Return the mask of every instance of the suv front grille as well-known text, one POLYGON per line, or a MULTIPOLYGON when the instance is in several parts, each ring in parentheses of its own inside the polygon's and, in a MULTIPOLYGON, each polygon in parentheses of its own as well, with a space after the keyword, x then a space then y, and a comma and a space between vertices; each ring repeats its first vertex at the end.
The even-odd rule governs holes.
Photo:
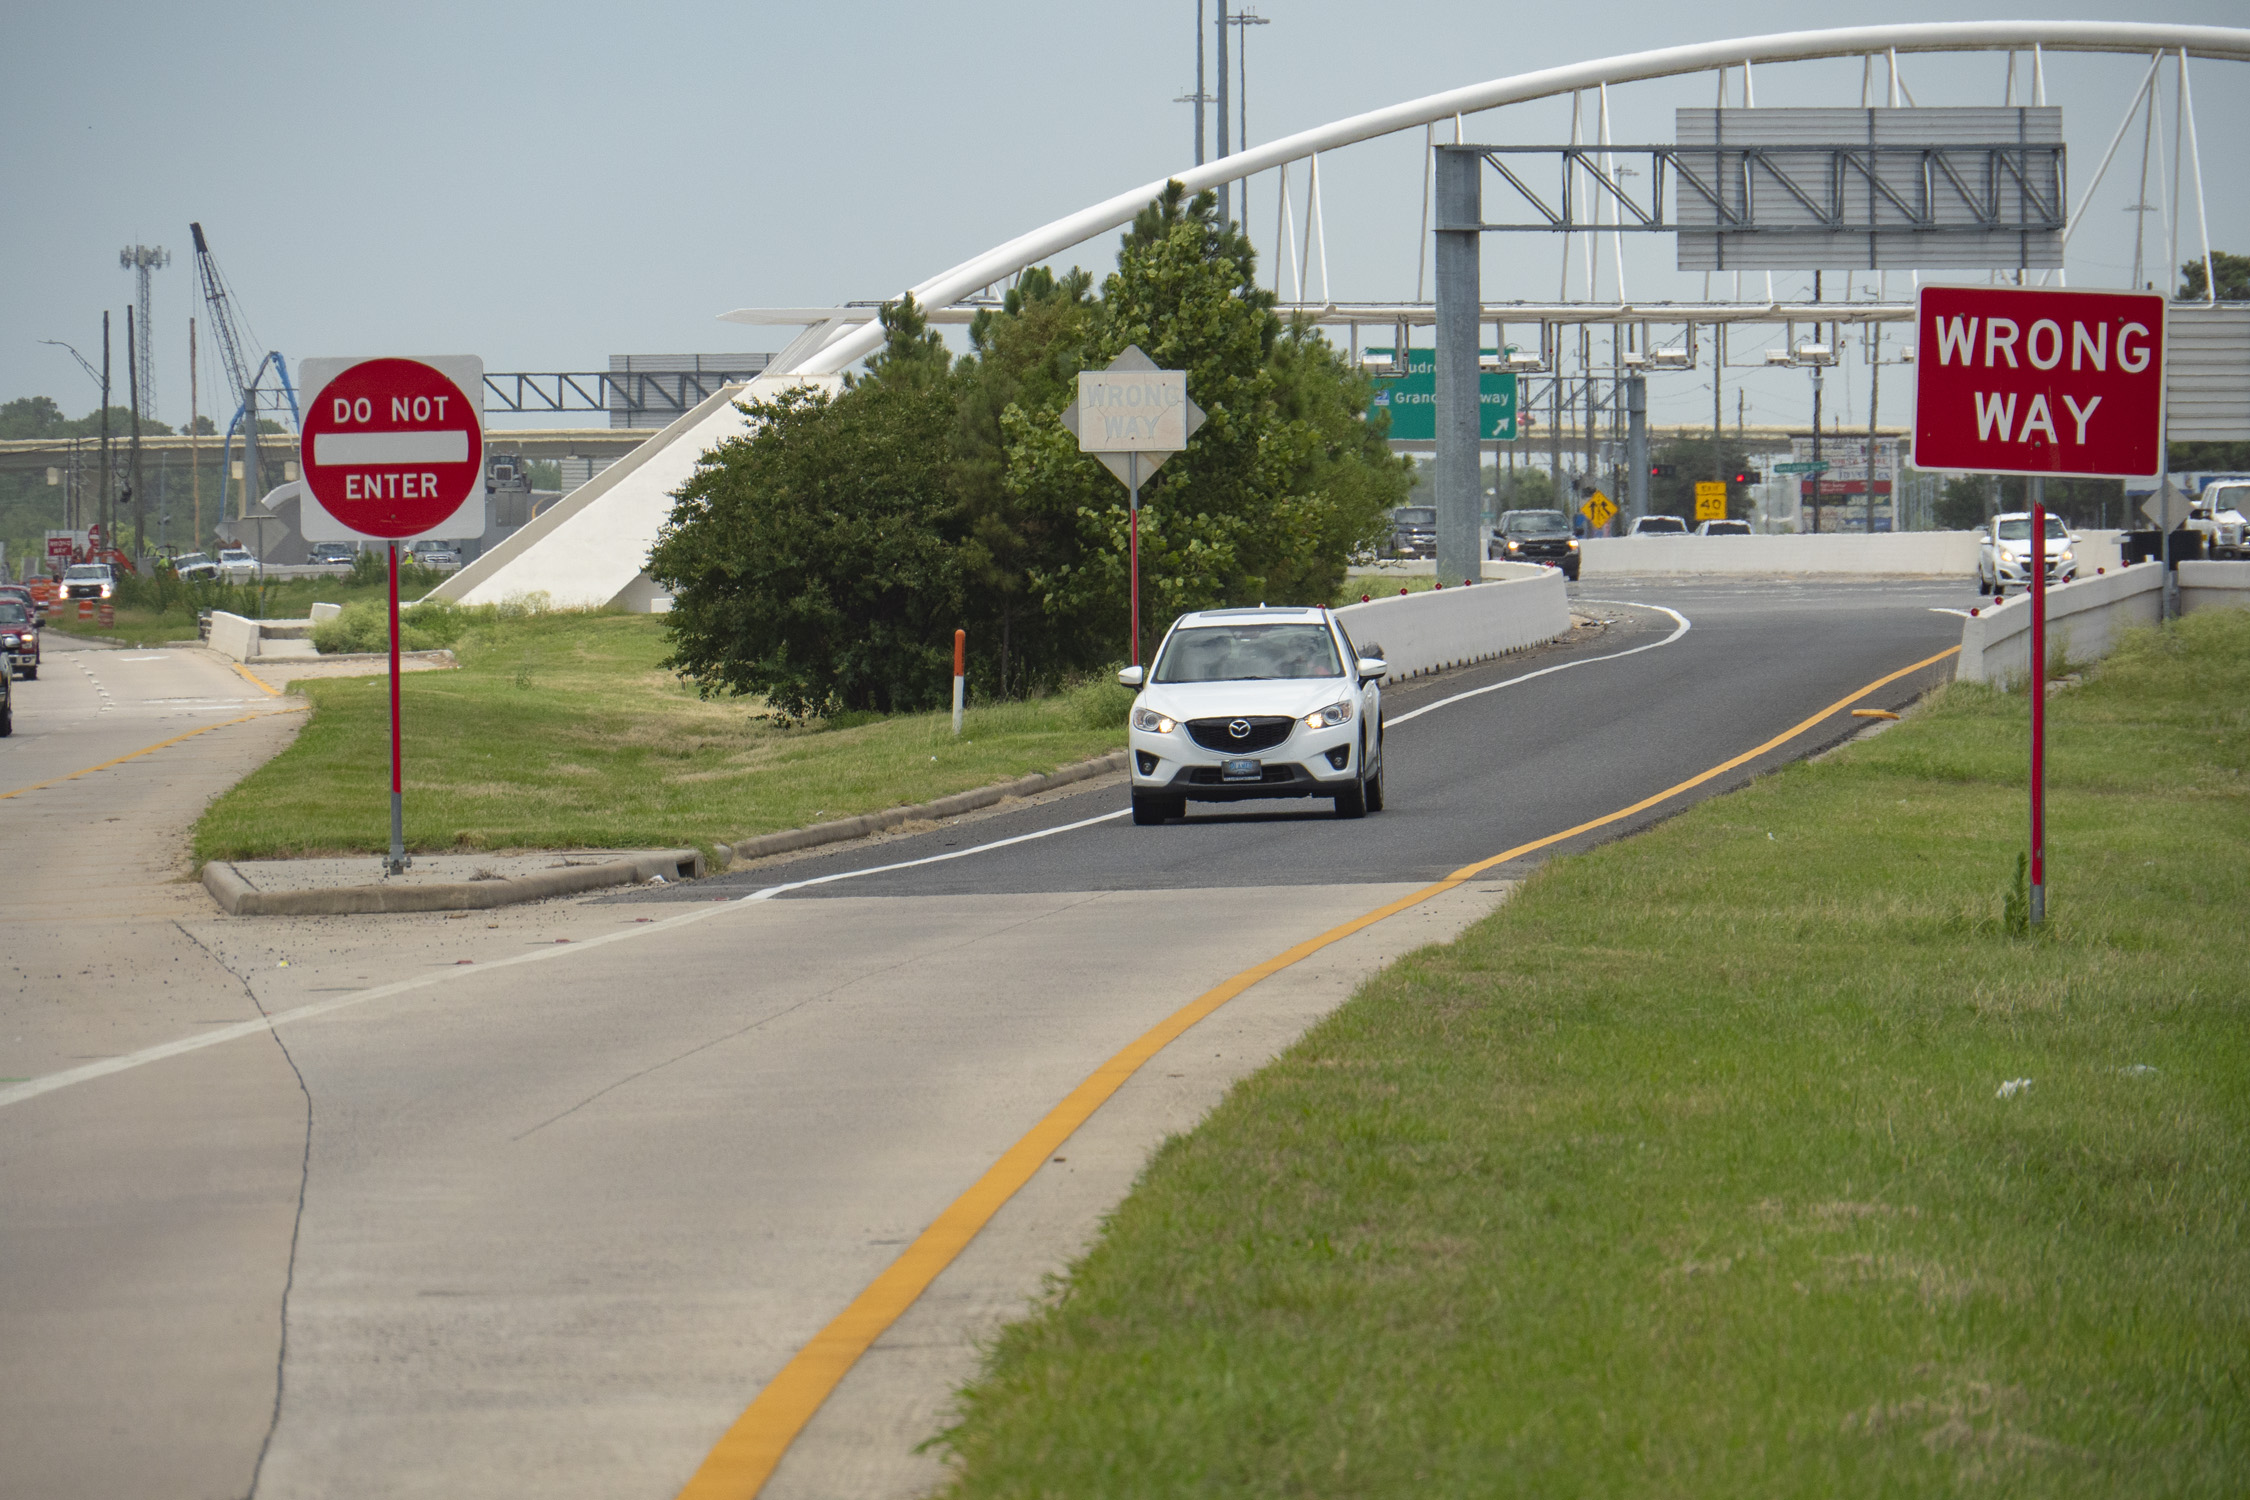
POLYGON ((1240 716, 1233 718, 1210 718, 1187 721, 1186 727, 1192 740, 1205 749, 1222 753, 1249 753, 1277 746, 1288 738, 1296 721, 1288 717, 1258 716, 1240 716), (1249 732, 1237 738, 1230 726, 1246 723, 1249 732))

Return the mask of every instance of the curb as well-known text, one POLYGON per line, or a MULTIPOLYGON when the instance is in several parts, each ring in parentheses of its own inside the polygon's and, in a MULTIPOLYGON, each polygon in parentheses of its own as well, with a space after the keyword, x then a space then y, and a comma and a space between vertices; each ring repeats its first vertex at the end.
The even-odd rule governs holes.
POLYGON ((1014 781, 960 793, 925 803, 754 837, 732 845, 720 844, 715 847, 724 863, 730 864, 857 838, 880 832, 914 819, 940 820, 988 807, 1011 797, 1027 797, 1057 787, 1127 768, 1128 752, 1120 749, 1107 755, 1058 769, 1050 774, 1032 774, 1014 781))
MULTIPOLYGON (((229 863, 214 860, 204 866, 201 882, 221 910, 236 916, 305 916, 487 909, 619 885, 642 883, 659 874, 668 880, 700 879, 707 871, 700 850, 682 849, 589 865, 581 865, 499 880, 418 885, 367 885, 299 891, 258 891, 229 863)), ((1092 760, 923 803, 715 845, 719 866, 864 837, 915 819, 939 820, 982 809, 1012 797, 1024 797, 1126 768, 1129 752, 1120 750, 1092 760)))
POLYGON ((229 863, 214 861, 205 865, 201 883, 223 911, 236 916, 302 916, 488 909, 623 884, 638 884, 659 875, 669 880, 696 878, 706 873, 704 859, 699 850, 681 849, 588 865, 577 865, 499 880, 418 885, 371 885, 295 891, 258 891, 229 863))

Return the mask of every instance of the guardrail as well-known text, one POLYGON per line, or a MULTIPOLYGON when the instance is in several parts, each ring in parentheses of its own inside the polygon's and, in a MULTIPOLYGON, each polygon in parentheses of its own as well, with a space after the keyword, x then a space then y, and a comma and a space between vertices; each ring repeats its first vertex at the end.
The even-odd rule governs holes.
MULTIPOLYGON (((2107 655, 2124 629, 2159 621, 2163 571, 2158 563, 2149 561, 2047 589, 2049 650, 2066 660, 2085 661, 2107 655)), ((2030 675, 2030 596, 2025 592, 1983 608, 1964 622, 1961 651, 1956 666, 1956 679, 2008 686, 2030 675)), ((2179 565, 2181 612, 2223 607, 2250 608, 2250 562, 2184 562, 2179 565)))

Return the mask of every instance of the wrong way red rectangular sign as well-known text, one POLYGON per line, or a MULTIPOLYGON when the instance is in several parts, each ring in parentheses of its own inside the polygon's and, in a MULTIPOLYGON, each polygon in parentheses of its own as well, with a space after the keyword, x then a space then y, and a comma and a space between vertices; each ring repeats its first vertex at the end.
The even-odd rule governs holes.
POLYGON ((2163 438, 2165 299, 2157 295, 2000 287, 1923 287, 1917 297, 1916 399, 1912 462, 1916 468, 2073 477, 2142 477, 2158 472, 2163 438))

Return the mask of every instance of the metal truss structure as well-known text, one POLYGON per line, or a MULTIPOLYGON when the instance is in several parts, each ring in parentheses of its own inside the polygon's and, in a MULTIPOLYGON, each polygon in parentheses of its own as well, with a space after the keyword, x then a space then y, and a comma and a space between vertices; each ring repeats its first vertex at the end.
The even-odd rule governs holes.
POLYGON ((484 379, 488 413, 623 412, 672 420, 729 385, 744 384, 765 371, 764 359, 753 356, 742 370, 542 372, 486 372, 484 379))

